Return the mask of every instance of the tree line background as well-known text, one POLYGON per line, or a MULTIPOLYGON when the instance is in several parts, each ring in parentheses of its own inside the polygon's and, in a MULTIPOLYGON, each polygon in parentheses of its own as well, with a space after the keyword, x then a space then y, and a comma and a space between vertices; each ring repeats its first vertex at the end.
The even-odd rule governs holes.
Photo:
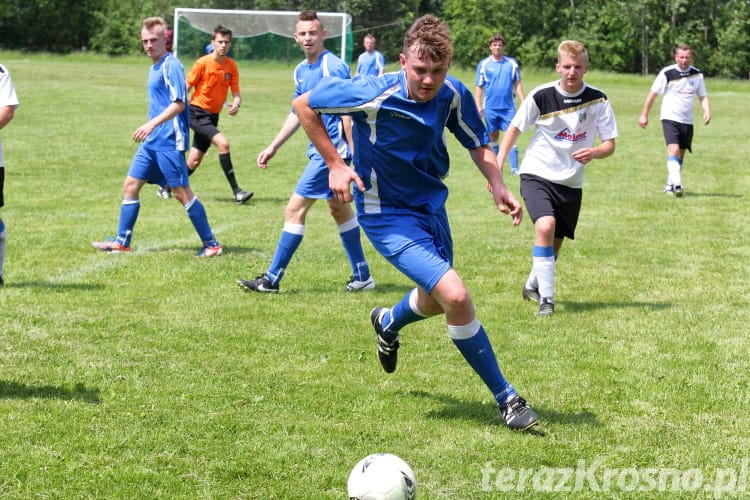
POLYGON ((454 39, 456 64, 471 67, 488 54, 487 41, 492 33, 501 32, 506 38, 506 53, 517 58, 523 66, 546 68, 555 62, 557 43, 563 39, 578 39, 588 46, 594 68, 623 73, 653 74, 664 65, 673 63, 672 50, 676 43, 689 43, 694 48, 694 64, 710 76, 744 79, 750 77, 750 0, 409 0, 402 2, 387 0, 305 1, 285 0, 184 0, 179 3, 159 0, 0 0, 0 49, 39 51, 58 53, 89 50, 114 56, 140 53, 139 30, 143 18, 159 14, 171 24, 175 7, 256 10, 314 10, 349 13, 353 16, 354 56, 362 51, 362 36, 371 31, 378 39, 378 47, 392 63, 398 58, 404 31, 416 17, 428 13, 439 15, 450 25, 454 39))

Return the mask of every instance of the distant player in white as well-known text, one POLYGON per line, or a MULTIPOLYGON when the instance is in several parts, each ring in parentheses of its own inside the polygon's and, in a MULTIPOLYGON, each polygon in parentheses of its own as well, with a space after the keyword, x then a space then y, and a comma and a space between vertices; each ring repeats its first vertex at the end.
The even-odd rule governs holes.
POLYGON ((704 125, 708 125, 711 118, 710 104, 702 72, 692 65, 692 50, 689 45, 681 44, 676 47, 674 54, 676 64, 665 67, 658 74, 645 101, 639 121, 639 127, 646 128, 650 110, 658 94, 664 94, 660 115, 667 149, 667 181, 663 192, 680 197, 683 193, 683 184, 681 174, 685 151, 691 151, 693 134, 693 110, 695 97, 699 100, 702 108, 704 125))
MULTIPOLYGON (((19 104, 15 89, 9 71, 0 63, 0 129, 2 129, 11 121, 14 116, 15 110, 19 104)), ((7 238, 5 225, 1 217, 0 220, 0 287, 4 286, 3 267, 6 250, 6 242, 7 238)), ((0 138, 0 207, 4 206, 4 176, 5 174, 2 142, 0 138)))
POLYGON ((342 201, 352 200, 351 182, 357 185, 354 195, 358 218, 364 231, 378 252, 416 285, 391 308, 378 307, 369 314, 378 340, 378 360, 388 374, 396 370, 399 332, 409 324, 444 313, 449 336, 456 347, 494 396, 506 425, 514 429, 525 429, 537 424, 537 415, 502 374, 484 326, 477 318, 469 291, 453 267, 453 243, 445 204, 449 190, 443 181, 450 168, 445 133, 450 131, 470 155, 475 164, 493 188, 493 200, 500 211, 511 215, 514 226, 521 223, 522 206, 509 191, 497 169, 497 158, 488 145, 489 137, 477 109, 471 91, 458 80, 447 74, 453 55, 452 40, 447 26, 436 17, 428 15, 417 19, 406 34, 400 59, 402 70, 377 77, 363 77, 350 80, 328 79, 293 101, 299 120, 329 167, 329 183, 336 197, 342 201), (354 143, 354 170, 350 169, 338 155, 321 119, 321 113, 352 116, 354 143))
POLYGON ((535 126, 535 130, 520 166, 521 193, 535 228, 535 239, 532 254, 532 268, 523 291, 523 299, 538 301, 538 316, 551 316, 554 312, 554 279, 555 265, 564 237, 573 239, 581 205, 585 166, 594 159, 606 158, 613 153, 618 132, 614 114, 606 95, 600 90, 585 83, 582 76, 588 71, 588 55, 584 45, 576 41, 563 41, 558 48, 558 61, 556 67, 561 76, 560 80, 548 83, 535 88, 522 103, 504 136, 499 153, 498 164, 501 171, 505 158, 521 133, 535 126), (596 147, 595 140, 598 134, 601 143, 596 147))

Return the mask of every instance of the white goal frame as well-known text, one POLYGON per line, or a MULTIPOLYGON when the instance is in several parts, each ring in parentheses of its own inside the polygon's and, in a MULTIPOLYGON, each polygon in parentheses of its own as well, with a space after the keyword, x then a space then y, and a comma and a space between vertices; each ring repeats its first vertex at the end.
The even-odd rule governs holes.
MULTIPOLYGON (((269 33, 293 39, 294 23, 301 11, 236 10, 220 9, 175 8, 174 15, 173 40, 174 54, 178 56, 177 50, 179 37, 179 18, 184 17, 196 28, 211 35, 215 27, 219 24, 232 30, 234 37, 251 37, 269 33), (283 31, 270 26, 264 21, 264 16, 289 17, 288 30, 283 31), (240 25, 234 19, 238 15, 246 15, 257 16, 257 21, 251 29, 240 25), (212 19, 210 23, 191 20, 190 13, 207 14, 213 14, 212 19)), ((323 25, 330 36, 341 36, 341 44, 339 57, 346 62, 347 46, 347 33, 350 28, 352 21, 351 15, 347 13, 327 12, 317 12, 318 17, 323 21, 323 25)))

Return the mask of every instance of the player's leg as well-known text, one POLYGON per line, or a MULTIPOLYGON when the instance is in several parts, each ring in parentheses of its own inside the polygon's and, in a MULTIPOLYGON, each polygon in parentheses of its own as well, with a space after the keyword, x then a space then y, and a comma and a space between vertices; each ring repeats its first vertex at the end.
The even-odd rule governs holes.
POLYGON ((129 252, 130 248, 133 230, 139 214, 140 206, 139 192, 146 182, 150 182, 166 186, 166 180, 158 167, 155 152, 147 149, 140 145, 133 157, 123 184, 123 196, 120 208, 117 235, 112 241, 101 241, 91 243, 99 250, 115 253, 120 252, 129 252))
POLYGON ((246 291, 266 292, 275 293, 279 291, 279 284, 284 275, 287 268, 304 237, 306 214, 315 202, 315 198, 306 198, 295 192, 290 198, 285 209, 285 221, 271 262, 266 272, 253 279, 238 279, 237 284, 246 291))
POLYGON ((222 248, 216 239, 209 223, 204 205, 193 192, 189 185, 187 167, 183 153, 178 151, 159 151, 157 155, 159 168, 162 173, 176 200, 181 203, 202 243, 202 248, 196 253, 196 257, 208 257, 219 256, 222 252, 222 248))
MULTIPOLYGON (((4 269, 4 262, 6 250, 7 234, 5 224, 0 216, 0 287, 4 286, 4 281, 3 277, 4 269)), ((3 165, 0 165, 0 207, 4 207, 4 185, 5 169, 3 165)))
POLYGON ((375 288, 375 283, 370 273, 369 266, 365 256, 361 241, 361 232, 359 224, 355 215, 351 208, 351 203, 344 203, 332 198, 328 200, 329 212, 336 223, 338 232, 352 271, 345 291, 363 291, 375 288))
POLYGON ((430 292, 445 312, 448 331, 452 341, 469 365, 487 386, 495 399, 506 424, 513 429, 526 429, 536 424, 538 419, 535 413, 526 405, 526 401, 518 395, 517 391, 503 375, 488 336, 481 322, 477 319, 470 295, 463 282, 454 270, 450 268, 430 292))
POLYGON ((236 204, 242 204, 246 202, 253 196, 253 192, 242 190, 238 184, 234 170, 233 163, 231 157, 229 142, 225 135, 217 130, 217 133, 211 139, 211 143, 217 147, 219 162, 223 172, 232 190, 236 204))

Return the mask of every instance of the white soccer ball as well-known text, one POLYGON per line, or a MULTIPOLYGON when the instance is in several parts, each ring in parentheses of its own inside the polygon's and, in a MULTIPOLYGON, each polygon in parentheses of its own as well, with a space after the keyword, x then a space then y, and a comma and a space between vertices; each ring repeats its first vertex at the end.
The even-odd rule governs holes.
POLYGON ((351 500, 413 500, 416 496, 417 485, 415 476, 409 465, 402 459, 392 454, 384 453, 375 453, 364 458, 355 465, 349 476, 347 486, 348 495, 351 500))

